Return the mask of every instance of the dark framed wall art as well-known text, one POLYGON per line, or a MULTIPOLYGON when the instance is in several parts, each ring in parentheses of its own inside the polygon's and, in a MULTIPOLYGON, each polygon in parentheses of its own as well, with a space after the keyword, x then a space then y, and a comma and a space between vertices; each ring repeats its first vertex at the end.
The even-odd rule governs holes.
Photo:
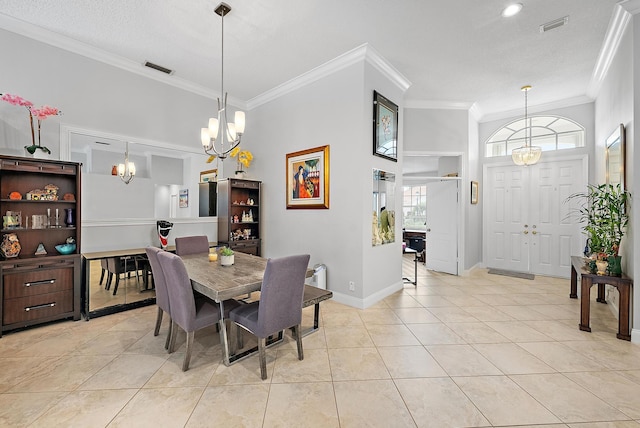
POLYGON ((374 90, 373 105, 373 133, 374 137, 373 144, 373 154, 393 161, 397 163, 397 147, 398 125, 398 106, 374 90))

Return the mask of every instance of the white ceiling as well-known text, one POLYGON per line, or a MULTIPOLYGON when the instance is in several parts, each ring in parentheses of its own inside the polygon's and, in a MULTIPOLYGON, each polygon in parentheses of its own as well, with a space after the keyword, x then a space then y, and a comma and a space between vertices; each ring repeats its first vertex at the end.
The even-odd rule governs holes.
MULTIPOLYGON (((233 98, 246 102, 365 43, 372 47, 412 83, 405 95, 406 106, 474 106, 481 116, 523 108, 522 84, 534 85, 529 97, 530 106, 586 97, 594 71, 617 0, 517 0, 525 4, 521 14, 508 19, 500 17, 507 0, 227 0, 233 10, 225 19, 225 88, 233 98), (569 15, 568 25, 546 33, 539 33, 539 25, 569 15)), ((195 0, 116 0, 106 1, 66 0, 0 0, 0 26, 27 34, 36 34, 49 44, 69 38, 136 64, 150 61, 176 71, 169 79, 180 79, 216 92, 220 91, 220 58, 221 18, 213 12, 219 1, 195 0), (32 28, 30 23, 38 27, 38 32, 18 30, 32 28)))

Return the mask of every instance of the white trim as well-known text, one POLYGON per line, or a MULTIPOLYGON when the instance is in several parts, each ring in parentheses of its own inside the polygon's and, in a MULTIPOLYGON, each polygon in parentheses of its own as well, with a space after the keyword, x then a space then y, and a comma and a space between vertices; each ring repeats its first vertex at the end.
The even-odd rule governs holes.
MULTIPOLYGON (((584 95, 537 105, 528 107, 529 113, 540 113, 542 112, 547 113, 551 110, 575 106, 594 102, 594 98, 584 95)), ((483 123, 503 119, 521 116, 523 116, 523 109, 515 109, 507 111, 487 114, 479 119, 479 123, 483 123)))
MULTIPOLYGON (((139 226, 150 225, 155 226, 158 219, 154 218, 129 218, 107 219, 99 219, 85 220, 83 217, 81 228, 93 228, 112 227, 135 226, 139 226)), ((189 217, 187 218, 166 218, 173 223, 178 224, 210 223, 214 224, 218 224, 218 217, 189 217)))
POLYGON ((118 134, 85 128, 69 124, 60 124, 60 160, 71 161, 71 145, 70 141, 72 133, 93 136, 99 138, 122 141, 127 141, 132 143, 141 144, 162 149, 172 150, 186 154, 194 154, 208 156, 200 150, 187 146, 182 146, 164 142, 161 142, 118 134))
POLYGON ((622 37, 631 19, 631 14, 620 4, 614 5, 614 11, 607 30, 604 41, 593 71, 592 76, 587 89, 587 95, 592 98, 596 98, 619 46, 622 37))
MULTIPOLYGON (((220 97, 219 93, 203 86, 173 75, 167 75, 161 72, 146 67, 141 63, 129 59, 100 49, 85 43, 0 13, 0 28, 38 41, 121 69, 201 96, 215 100, 220 97)), ((246 109, 246 102, 229 96, 228 103, 241 109, 246 109)))
POLYGON ((403 289, 404 284, 401 280, 363 299, 346 294, 331 290, 333 294, 332 300, 338 303, 344 304, 359 309, 365 309, 379 302, 385 298, 403 289))
POLYGON ((633 15, 640 13, 640 0, 623 0, 619 3, 623 8, 633 15))
POLYGON ((275 87, 247 101, 247 109, 251 110, 303 87, 361 61, 366 61, 382 73, 404 92, 411 84, 408 80, 369 45, 365 43, 313 69, 275 87))
POLYGON ((638 328, 632 328, 631 333, 631 342, 634 343, 640 343, 640 329, 638 328))

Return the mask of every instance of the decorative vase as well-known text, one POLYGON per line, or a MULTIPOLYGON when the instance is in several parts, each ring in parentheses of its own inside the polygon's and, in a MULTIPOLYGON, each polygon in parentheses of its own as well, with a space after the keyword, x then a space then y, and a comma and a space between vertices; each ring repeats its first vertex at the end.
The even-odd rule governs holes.
POLYGON ((244 179, 246 174, 245 175, 245 171, 239 170, 237 171, 235 171, 235 178, 242 179, 244 179))
POLYGON ((21 249, 21 246, 18 239, 17 234, 13 233, 3 235, 2 242, 0 245, 0 251, 5 258, 13 258, 18 257, 21 249))
POLYGON ((66 211, 65 219, 65 222, 67 226, 67 227, 71 227, 75 226, 75 210, 72 208, 68 208, 64 210, 66 211))
POLYGON ((597 274, 602 276, 606 274, 608 263, 606 260, 597 260, 596 262, 597 270, 597 274))
POLYGON ((610 275, 613 276, 619 277, 622 275, 621 260, 621 256, 608 256, 608 270, 610 275))
POLYGON ((234 255, 229 255, 231 256, 220 256, 220 262, 222 266, 230 266, 234 264, 234 255))

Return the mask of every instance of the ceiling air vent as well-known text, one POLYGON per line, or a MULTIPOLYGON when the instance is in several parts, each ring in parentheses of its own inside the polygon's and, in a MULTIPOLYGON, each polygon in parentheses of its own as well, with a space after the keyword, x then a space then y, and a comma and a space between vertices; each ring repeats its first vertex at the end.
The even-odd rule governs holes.
POLYGON ((548 22, 544 24, 540 25, 540 32, 543 33, 563 26, 567 24, 569 20, 569 16, 567 16, 548 22))
POLYGON ((147 60, 144 64, 145 66, 156 70, 164 73, 170 75, 173 73, 173 70, 167 68, 150 62, 148 61, 147 60))

